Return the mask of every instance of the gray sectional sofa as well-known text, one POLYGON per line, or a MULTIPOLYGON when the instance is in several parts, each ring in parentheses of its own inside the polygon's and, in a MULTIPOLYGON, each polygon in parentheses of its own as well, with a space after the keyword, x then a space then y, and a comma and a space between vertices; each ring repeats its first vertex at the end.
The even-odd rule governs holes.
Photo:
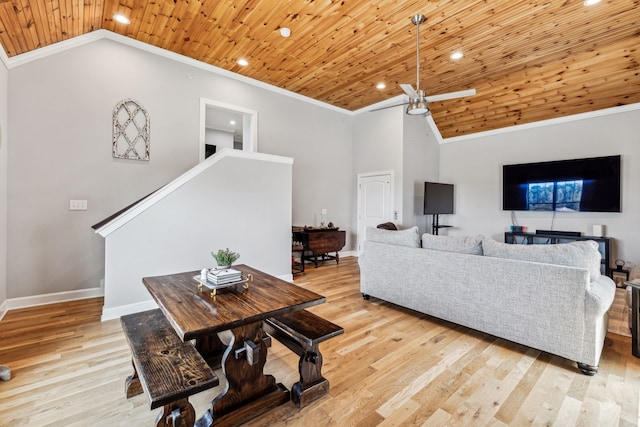
POLYGON ((615 284, 610 278, 600 274, 600 257, 596 242, 584 241, 555 245, 512 245, 478 237, 454 237, 425 234, 420 238, 417 227, 396 231, 369 228, 359 260, 361 279, 361 291, 365 299, 373 297, 575 361, 582 373, 593 376, 597 371, 607 329, 608 311, 615 296, 615 284))

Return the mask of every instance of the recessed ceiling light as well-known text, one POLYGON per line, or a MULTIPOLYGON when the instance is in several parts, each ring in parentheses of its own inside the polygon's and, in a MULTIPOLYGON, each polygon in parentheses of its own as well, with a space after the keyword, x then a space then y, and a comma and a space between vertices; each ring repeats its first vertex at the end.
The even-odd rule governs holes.
POLYGON ((280 30, 280 32, 281 36, 286 38, 290 36, 291 35, 291 31, 290 29, 286 27, 282 27, 280 30))
POLYGON ((464 55, 462 52, 458 51, 455 52, 450 55, 451 60, 452 59, 455 60, 461 59, 464 55))
POLYGON ((242 66, 246 66, 250 63, 246 60, 247 59, 242 58, 238 59, 237 64, 238 62, 238 65, 242 66))
POLYGON ((230 120, 230 125, 234 125, 237 123, 233 120, 230 120))
POLYGON ((386 88, 386 84, 382 82, 380 84, 379 82, 376 86, 377 89, 381 90, 386 88))
POLYGON ((118 13, 113 15, 113 19, 119 23, 127 25, 131 23, 130 19, 126 16, 118 13))
POLYGON ((602 0, 584 0, 583 3, 584 6, 591 6, 596 4, 600 2, 602 0))

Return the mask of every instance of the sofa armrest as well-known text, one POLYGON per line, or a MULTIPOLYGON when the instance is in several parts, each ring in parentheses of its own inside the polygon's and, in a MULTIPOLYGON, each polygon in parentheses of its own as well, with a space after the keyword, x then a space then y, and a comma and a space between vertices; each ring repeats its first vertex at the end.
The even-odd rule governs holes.
POLYGON ((591 282, 587 290, 586 294, 585 309, 587 313, 595 318, 602 316, 611 306, 615 297, 615 291, 616 287, 614 281, 609 277, 601 275, 601 276, 591 282))

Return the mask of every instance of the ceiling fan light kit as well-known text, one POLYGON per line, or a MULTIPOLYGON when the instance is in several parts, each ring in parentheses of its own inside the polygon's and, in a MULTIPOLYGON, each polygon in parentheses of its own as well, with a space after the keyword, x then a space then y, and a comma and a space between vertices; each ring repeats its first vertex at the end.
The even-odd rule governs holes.
POLYGON ((419 98, 410 99, 406 112, 409 115, 427 115, 430 113, 426 99, 424 95, 424 91, 421 90, 419 98))

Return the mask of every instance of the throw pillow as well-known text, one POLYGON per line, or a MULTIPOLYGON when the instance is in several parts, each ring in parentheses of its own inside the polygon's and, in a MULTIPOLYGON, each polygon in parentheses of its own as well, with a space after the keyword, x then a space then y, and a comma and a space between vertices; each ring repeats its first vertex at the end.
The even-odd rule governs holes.
POLYGON ((402 230, 387 230, 368 227, 366 230, 366 240, 376 242, 402 246, 419 247, 419 235, 417 225, 410 228, 402 230))
POLYGON ((467 254, 482 255, 482 242, 483 236, 480 235, 472 237, 468 236, 441 236, 426 233, 422 235, 422 248, 467 254))
POLYGON ((586 268, 590 271, 590 279, 594 280, 600 277, 601 254, 598 250, 598 246, 597 242, 589 240, 581 241, 576 241, 564 244, 527 244, 523 245, 502 243, 491 239, 486 239, 482 241, 483 252, 485 256, 497 257, 544 263, 586 268))

